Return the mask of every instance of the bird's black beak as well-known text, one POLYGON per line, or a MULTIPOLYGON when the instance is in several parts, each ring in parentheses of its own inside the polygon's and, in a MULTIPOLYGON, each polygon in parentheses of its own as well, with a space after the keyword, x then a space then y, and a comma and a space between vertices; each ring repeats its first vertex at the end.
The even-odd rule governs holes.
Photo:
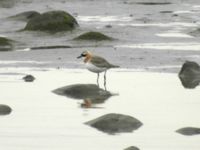
POLYGON ((77 57, 77 59, 82 58, 82 55, 81 55, 77 57))

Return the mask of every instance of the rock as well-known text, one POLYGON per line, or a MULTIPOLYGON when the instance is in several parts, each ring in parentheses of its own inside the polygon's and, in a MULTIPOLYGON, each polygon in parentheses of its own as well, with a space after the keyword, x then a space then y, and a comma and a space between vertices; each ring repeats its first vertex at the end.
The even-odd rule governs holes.
POLYGON ((71 46, 65 45, 54 45, 50 46, 44 46, 32 47, 29 49, 34 50, 48 49, 58 49, 69 48, 73 48, 71 46))
POLYGON ((109 40, 113 40, 113 38, 107 36, 99 32, 88 32, 83 34, 82 34, 74 39, 75 40, 85 40, 98 41, 109 40))
POLYGON ((198 84, 199 86, 200 80, 200 67, 196 62, 186 61, 183 65, 179 73, 179 77, 183 86, 186 88, 195 88, 198 84))
POLYGON ((184 135, 190 136, 200 134, 200 128, 192 127, 186 127, 184 128, 183 128, 176 130, 176 132, 184 135))
POLYGON ((160 11, 160 13, 166 14, 171 13, 173 13, 173 11, 160 11))
POLYGON ((6 115, 10 114, 12 110, 8 105, 0 104, 0 115, 6 115))
POLYGON ((0 51, 8 51, 13 49, 13 44, 12 43, 13 41, 9 39, 4 37, 0 37, 0 51))
POLYGON ((89 100, 92 102, 90 103, 97 104, 102 103, 109 98, 114 95, 108 91, 102 89, 97 86, 98 85, 92 84, 73 84, 75 85, 70 85, 56 89, 52 92, 59 95, 60 95, 69 97, 74 99, 89 100))
POLYGON ((200 28, 197 29, 192 31, 189 33, 189 34, 193 36, 198 37, 200 36, 200 28))
POLYGON ((132 132, 132 131, 137 129, 142 126, 142 123, 138 120, 130 116, 125 115, 121 114, 110 113, 97 118, 93 120, 89 121, 84 124, 86 124, 99 130, 105 132, 109 134, 113 134, 125 132, 132 132))
POLYGON ((46 31, 53 32, 66 31, 70 31, 74 29, 78 24, 75 18, 68 13, 63 11, 51 11, 44 13, 40 15, 36 16, 28 21, 27 25, 25 26, 24 30, 37 31, 46 31))
POLYGON ((39 13, 35 11, 25 11, 27 12, 23 12, 13 16, 12 16, 8 18, 22 21, 29 21, 29 20, 34 18, 40 16, 40 13, 39 13))
POLYGON ((140 149, 134 146, 131 146, 125 149, 123 150, 138 150, 140 149))
POLYGON ((23 77, 23 80, 26 82, 33 82, 35 79, 35 77, 31 75, 25 75, 27 76, 23 77))

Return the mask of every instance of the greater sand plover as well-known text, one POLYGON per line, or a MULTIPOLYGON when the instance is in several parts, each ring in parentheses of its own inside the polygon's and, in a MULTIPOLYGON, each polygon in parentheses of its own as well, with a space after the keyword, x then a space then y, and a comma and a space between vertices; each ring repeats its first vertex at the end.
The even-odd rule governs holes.
POLYGON ((87 69, 92 72, 97 73, 97 83, 99 86, 99 73, 104 72, 105 72, 104 77, 104 87, 106 84, 106 71, 109 69, 114 68, 118 68, 119 66, 111 64, 105 59, 102 57, 94 55, 90 52, 89 51, 85 51, 83 52, 82 52, 80 56, 76 57, 79 58, 85 57, 84 58, 84 62, 86 66, 87 69))

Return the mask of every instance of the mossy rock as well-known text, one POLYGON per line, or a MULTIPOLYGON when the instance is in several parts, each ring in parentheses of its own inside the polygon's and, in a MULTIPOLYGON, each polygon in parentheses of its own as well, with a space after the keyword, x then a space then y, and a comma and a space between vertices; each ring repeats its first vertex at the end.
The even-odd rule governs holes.
POLYGON ((74 39, 75 40, 84 40, 99 41, 108 40, 112 40, 114 39, 110 37, 99 32, 88 32, 83 34, 82 34, 74 39))
POLYGON ((175 131, 177 132, 177 133, 188 136, 199 135, 200 133, 200 128, 194 127, 183 127, 185 128, 181 128, 175 131))
POLYGON ((0 51, 5 51, 12 50, 13 46, 12 43, 13 41, 4 37, 0 37, 0 51))
POLYGON ((21 21, 29 21, 29 20, 34 18, 35 17, 41 16, 40 15, 40 13, 36 11, 25 11, 27 12, 23 12, 15 15, 14 16, 10 16, 9 19, 13 19, 21 21))
POLYGON ((125 149, 123 150, 139 150, 139 148, 134 146, 131 146, 125 149))
POLYGON ((113 134, 127 132, 131 132, 135 130, 136 130, 142 126, 142 122, 141 122, 137 119, 131 116, 120 114, 110 113, 97 118, 87 122, 85 124, 95 128, 103 132, 105 132, 109 134, 113 134))
POLYGON ((53 32, 66 31, 70 31, 74 29, 78 24, 76 20, 73 16, 68 13, 64 11, 51 11, 44 13, 33 18, 29 20, 27 24, 24 29, 24 30, 37 31, 46 31, 53 32))
POLYGON ((10 106, 2 104, 0 104, 0 115, 7 115, 11 113, 12 109, 11 110, 10 106))

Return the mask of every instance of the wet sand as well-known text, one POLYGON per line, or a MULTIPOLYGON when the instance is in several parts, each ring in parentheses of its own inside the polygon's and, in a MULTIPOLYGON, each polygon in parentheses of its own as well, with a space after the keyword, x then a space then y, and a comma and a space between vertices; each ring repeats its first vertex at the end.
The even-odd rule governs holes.
MULTIPOLYGON (((40 67, 82 68, 82 64, 73 59, 84 50, 90 50, 105 57, 114 63, 119 65, 123 68, 143 69, 147 71, 166 72, 178 72, 180 67, 186 60, 195 61, 200 64, 199 57, 200 53, 199 36, 194 36, 189 33, 199 28, 199 20, 200 4, 198 0, 187 1, 173 0, 168 0, 166 5, 166 1, 161 1, 161 4, 153 5, 140 3, 134 2, 127 0, 114 0, 92 1, 88 0, 80 1, 66 1, 60 0, 55 2, 51 0, 45 1, 38 1, 30 0, 26 2, 18 0, 9 7, 2 6, 0 16, 1 25, 0 34, 19 42, 15 44, 14 52, 9 52, 1 53, 0 58, 1 61, 23 61, 23 64, 16 64, 16 66, 35 67, 39 65, 35 61, 41 62, 40 67), (31 10, 37 11, 41 13, 54 10, 62 10, 67 11, 73 15, 77 20, 80 26, 79 28, 71 32, 60 32, 55 34, 51 34, 43 32, 17 32, 25 27, 26 22, 9 19, 7 17, 31 10), (118 40, 110 42, 78 42, 71 39, 88 31, 98 31, 118 40), (71 46, 72 48, 45 49, 29 50, 33 47, 56 46, 71 46), (33 61, 31 64, 26 61, 33 61)), ((14 66, 7 63, 6 66, 14 66)))

